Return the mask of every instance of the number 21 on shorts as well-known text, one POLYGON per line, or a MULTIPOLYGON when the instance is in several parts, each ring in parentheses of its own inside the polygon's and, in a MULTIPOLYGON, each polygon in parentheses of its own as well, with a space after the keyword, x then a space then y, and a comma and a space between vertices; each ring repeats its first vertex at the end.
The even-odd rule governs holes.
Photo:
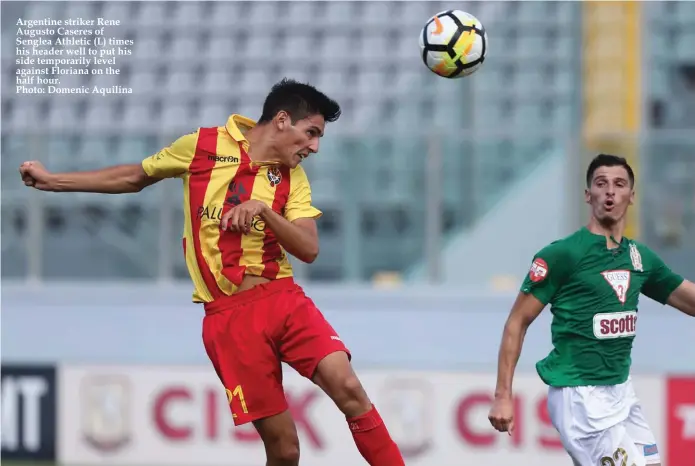
MULTIPOLYGON (((231 407, 232 403, 235 397, 238 397, 242 410, 244 414, 248 413, 247 405, 246 404, 244 394, 241 385, 238 385, 232 390, 225 388, 226 393, 228 402, 231 407)), ((236 414, 233 412, 233 417, 236 418, 236 414)), ((232 406, 232 410, 234 412, 233 407, 232 406)))

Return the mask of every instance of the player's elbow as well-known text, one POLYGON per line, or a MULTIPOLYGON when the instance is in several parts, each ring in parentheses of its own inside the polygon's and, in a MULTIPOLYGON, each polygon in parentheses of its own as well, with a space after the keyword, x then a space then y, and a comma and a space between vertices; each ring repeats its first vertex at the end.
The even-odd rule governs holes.
POLYGON ((141 166, 137 165, 132 165, 129 170, 125 171, 121 180, 122 191, 125 193, 136 193, 141 191, 146 187, 154 183, 156 180, 149 177, 141 166))
POLYGON ((145 188, 145 185, 139 183, 135 180, 124 180, 122 184, 122 188, 120 191, 125 194, 130 193, 137 193, 141 191, 145 188))
POLYGON ((313 263, 317 258, 319 253, 319 249, 318 244, 309 247, 303 252, 299 258, 302 262, 309 264, 313 263))
POLYGON ((521 313, 512 313, 509 317, 506 323, 505 328, 505 332, 514 335, 520 335, 526 332, 532 321, 533 320, 526 318, 528 317, 521 313))

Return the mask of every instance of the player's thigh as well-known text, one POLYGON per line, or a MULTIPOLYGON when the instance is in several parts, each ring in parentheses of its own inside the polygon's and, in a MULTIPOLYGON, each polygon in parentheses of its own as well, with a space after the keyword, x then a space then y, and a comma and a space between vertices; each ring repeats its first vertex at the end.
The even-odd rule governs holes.
POLYGON ((646 466, 644 458, 639 447, 629 435, 623 423, 587 437, 570 439, 568 451, 577 466, 646 466))
POLYGON ((336 332, 312 301, 300 289, 289 292, 283 297, 288 305, 287 310, 287 315, 283 334, 277 343, 282 360, 292 367, 300 374, 308 379, 312 379, 320 362, 329 355, 338 352, 344 352, 349 360, 351 356, 349 351, 336 332))
POLYGON ((641 405, 637 403, 632 406, 628 419, 624 422, 627 433, 637 447, 646 464, 651 466, 661 464, 661 458, 656 439, 644 415, 641 405))
POLYGON ((287 404, 282 386, 282 372, 279 358, 272 342, 265 333, 264 313, 255 313, 252 305, 235 308, 206 316, 203 322, 203 339, 206 350, 224 387, 233 416, 235 424, 239 425, 281 413, 287 409, 287 404))
POLYGON ((558 431, 564 448, 572 459, 575 466, 623 466, 622 458, 633 462, 626 462, 626 466, 644 466, 639 460, 639 451, 633 441, 629 438, 625 424, 620 422, 606 429, 596 429, 596 423, 595 414, 587 407, 586 402, 593 392, 590 387, 574 387, 556 388, 550 387, 548 395, 548 409, 552 423, 558 431))
POLYGON ((572 388, 563 388, 549 387, 547 402, 548 410, 551 422, 558 432, 564 448, 572 460, 574 466, 581 466, 590 460, 584 447, 580 441, 582 434, 577 432, 574 416, 575 412, 571 409, 574 395, 572 388))

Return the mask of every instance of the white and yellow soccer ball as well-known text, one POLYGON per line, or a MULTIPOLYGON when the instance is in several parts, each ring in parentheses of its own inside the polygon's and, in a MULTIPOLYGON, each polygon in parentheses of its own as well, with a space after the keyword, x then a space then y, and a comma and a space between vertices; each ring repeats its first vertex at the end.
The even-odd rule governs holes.
POLYGON ((434 15, 427 21, 420 34, 420 41, 421 54, 423 61, 428 68, 438 75, 447 78, 459 78, 471 75, 481 67, 485 59, 487 51, 487 35, 481 22, 471 14, 458 10, 447 10, 434 15))

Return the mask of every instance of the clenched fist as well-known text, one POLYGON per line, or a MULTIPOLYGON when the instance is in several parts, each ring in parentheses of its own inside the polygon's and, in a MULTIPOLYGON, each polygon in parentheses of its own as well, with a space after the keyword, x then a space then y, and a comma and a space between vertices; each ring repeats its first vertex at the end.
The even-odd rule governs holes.
POLYGON ((241 232, 245 234, 249 233, 254 217, 259 216, 267 206, 266 204, 258 200, 248 200, 234 207, 223 215, 220 226, 223 231, 228 229, 234 232, 241 232))
POLYGON ((53 188, 51 184, 51 173, 45 169, 41 162, 35 161, 26 161, 19 168, 20 174, 25 185, 44 191, 51 191, 53 188))
POLYGON ((495 398, 491 407, 488 418, 493 427, 500 432, 507 432, 511 435, 514 429, 514 411, 513 402, 511 397, 503 397, 499 398, 495 398))

